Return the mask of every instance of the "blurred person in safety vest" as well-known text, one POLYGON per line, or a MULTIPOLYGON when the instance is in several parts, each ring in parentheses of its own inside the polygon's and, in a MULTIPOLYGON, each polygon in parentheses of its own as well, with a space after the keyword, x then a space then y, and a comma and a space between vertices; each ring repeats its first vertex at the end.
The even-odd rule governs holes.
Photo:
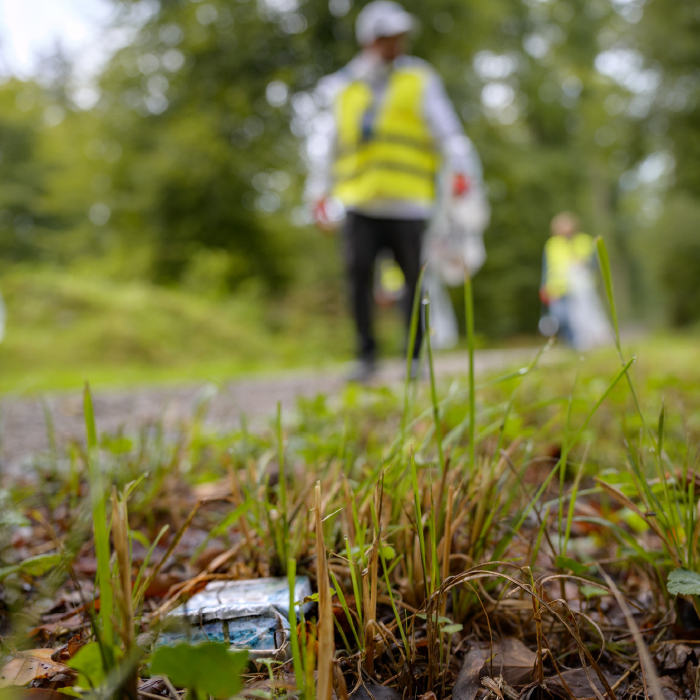
MULTIPOLYGON (((466 197, 475 178, 481 175, 480 164, 470 141, 466 136, 438 75, 426 61, 405 54, 408 36, 415 28, 417 21, 398 4, 387 0, 376 0, 366 5, 358 15, 355 32, 362 50, 346 67, 320 81, 315 97, 319 111, 311 127, 307 150, 310 169, 306 195, 311 204, 315 223, 323 230, 333 230, 342 219, 342 244, 350 290, 350 300, 356 328, 358 362, 350 379, 365 381, 375 372, 376 344, 372 326, 374 265, 380 251, 390 250, 405 277, 404 313, 408 329, 421 265, 421 247, 428 220, 432 216, 436 195, 436 177, 444 160, 449 160, 452 194, 466 197)), ((423 331, 419 322, 414 345, 414 373, 423 331)))
POLYGON ((598 296, 595 281, 596 262, 594 241, 590 235, 580 232, 577 217, 570 212, 563 212, 554 217, 551 223, 551 235, 545 244, 540 299, 548 308, 548 313, 540 321, 540 330, 545 336, 559 334, 568 345, 580 351, 604 344, 611 340, 610 328, 598 296))

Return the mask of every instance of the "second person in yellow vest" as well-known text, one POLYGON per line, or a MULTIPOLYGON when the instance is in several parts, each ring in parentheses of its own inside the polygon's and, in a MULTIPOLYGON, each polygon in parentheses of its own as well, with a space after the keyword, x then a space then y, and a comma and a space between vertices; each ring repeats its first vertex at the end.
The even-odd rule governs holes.
MULTIPOLYGON (((376 0, 366 5, 357 17, 356 34, 363 51, 342 70, 320 81, 316 97, 320 112, 310 132, 306 149, 311 168, 306 190, 317 225, 325 230, 334 226, 333 205, 340 202, 343 212, 342 239, 357 337, 358 363, 351 379, 368 380, 374 372, 377 351, 372 322, 373 307, 372 288, 375 261, 380 250, 390 249, 406 280, 405 319, 408 328, 420 268, 422 239, 434 206, 437 173, 445 159, 453 175, 451 185, 456 196, 467 194, 473 181, 482 177, 479 160, 446 94, 442 81, 427 62, 406 55, 407 38, 415 26, 415 19, 394 1, 376 0)), ((420 324, 413 350, 416 370, 422 335, 420 324)))
POLYGON ((580 232, 577 218, 572 212, 563 212, 554 217, 551 223, 551 235, 545 244, 540 299, 548 308, 547 320, 553 321, 554 327, 549 328, 540 320, 540 328, 545 335, 556 333, 569 345, 577 350, 585 350, 611 342, 610 329, 597 293, 595 280, 597 269, 594 241, 590 235, 580 232))

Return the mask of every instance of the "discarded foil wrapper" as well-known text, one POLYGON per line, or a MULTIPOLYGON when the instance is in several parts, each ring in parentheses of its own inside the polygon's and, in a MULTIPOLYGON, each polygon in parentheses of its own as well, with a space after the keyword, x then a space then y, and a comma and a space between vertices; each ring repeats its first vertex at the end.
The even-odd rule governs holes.
POLYGON ((183 611, 179 608, 166 617, 166 630, 162 632, 157 645, 169 645, 184 641, 195 643, 209 641, 228 642, 231 648, 236 650, 247 649, 251 659, 268 658, 283 661, 289 658, 289 640, 290 628, 288 620, 272 607, 258 606, 256 613, 251 611, 222 615, 219 611, 209 612, 183 611))
MULTIPOLYGON (((160 635, 159 644, 172 644, 186 639, 192 642, 207 641, 226 641, 235 649, 247 649, 251 658, 272 658, 285 661, 289 655, 289 590, 287 578, 262 578, 251 580, 210 582, 205 589, 166 616, 166 630, 160 635)), ((296 579, 294 595, 296 601, 301 601, 312 594, 309 578, 302 575, 296 579)), ((305 604, 303 608, 308 609, 311 604, 305 604)))
MULTIPOLYGON (((260 579, 229 581, 212 581, 199 593, 194 596, 185 604, 173 611, 173 615, 187 612, 208 613, 218 612, 221 616, 234 616, 251 612, 258 612, 261 607, 267 608, 272 607, 285 617, 289 619, 289 586, 286 578, 258 578, 260 579)), ((294 596, 295 601, 301 601, 312 594, 309 578, 305 576, 296 577, 294 596)))

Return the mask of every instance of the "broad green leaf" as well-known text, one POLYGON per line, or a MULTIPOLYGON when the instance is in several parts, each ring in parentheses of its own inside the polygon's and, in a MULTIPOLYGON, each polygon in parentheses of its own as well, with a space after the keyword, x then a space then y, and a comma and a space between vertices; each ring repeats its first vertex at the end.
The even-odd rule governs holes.
POLYGON ((668 575, 667 586, 668 592, 673 595, 700 595, 700 574, 683 569, 676 569, 668 575))
POLYGON ((78 670, 79 674, 76 685, 83 688, 96 688, 101 685, 105 678, 105 672, 103 658, 98 642, 91 642, 81 648, 74 657, 67 662, 68 667, 78 670))
POLYGON ((61 561, 61 554, 56 553, 54 554, 49 554, 32 557, 25 560, 20 564, 20 569, 22 573, 34 576, 40 576, 59 565, 61 561))
POLYGON ((61 555, 57 553, 51 554, 40 555, 26 559, 17 565, 10 566, 0 569, 0 581, 12 574, 19 573, 32 576, 40 576, 46 573, 60 564, 61 560, 61 555))
POLYGON ((645 520, 636 513, 627 508, 623 508, 618 512, 617 516, 636 532, 641 533, 649 530, 649 525, 645 520))
POLYGON ((598 597, 608 595, 608 592, 605 590, 596 586, 582 585, 579 590, 587 598, 598 597))
MULTIPOLYGON (((442 616, 438 616, 437 621, 439 625, 451 624, 452 622, 449 617, 442 616)), ((428 613, 420 612, 416 613, 416 617, 423 620, 428 620, 428 613)), ((430 616, 431 622, 435 619, 433 615, 430 616)))
POLYGON ((214 642, 207 642, 197 645, 182 643, 169 647, 165 646, 157 649, 154 654, 150 665, 152 674, 166 675, 175 685, 219 698, 235 695, 242 688, 241 675, 247 664, 248 651, 230 651, 228 645, 214 642))
POLYGON ((558 568, 571 570, 576 576, 590 576, 590 572, 588 568, 571 558, 560 555, 556 557, 555 563, 558 568))
MULTIPOLYGON (((319 599, 319 593, 317 592, 307 596, 301 601, 296 601, 295 604, 297 606, 303 605, 307 603, 318 603, 319 599)), ((331 596, 335 595, 336 592, 334 588, 329 588, 331 596)))
POLYGON ((381 554, 385 560, 389 560, 393 559, 396 555, 396 551, 392 546, 388 545, 383 545, 381 550, 381 554))
POLYGON ((441 632, 448 634, 452 634, 460 631, 463 629, 463 625, 458 623, 446 625, 441 628, 441 632))

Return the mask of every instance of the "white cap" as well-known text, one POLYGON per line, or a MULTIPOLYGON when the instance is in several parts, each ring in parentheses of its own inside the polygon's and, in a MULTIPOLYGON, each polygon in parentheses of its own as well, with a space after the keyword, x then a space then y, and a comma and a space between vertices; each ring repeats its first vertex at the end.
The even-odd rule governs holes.
POLYGON ((373 0, 364 7, 358 15, 356 23, 356 34, 358 42, 362 47, 373 43, 379 37, 395 36, 412 31, 416 25, 414 17, 410 14, 399 4, 390 0, 373 0))

